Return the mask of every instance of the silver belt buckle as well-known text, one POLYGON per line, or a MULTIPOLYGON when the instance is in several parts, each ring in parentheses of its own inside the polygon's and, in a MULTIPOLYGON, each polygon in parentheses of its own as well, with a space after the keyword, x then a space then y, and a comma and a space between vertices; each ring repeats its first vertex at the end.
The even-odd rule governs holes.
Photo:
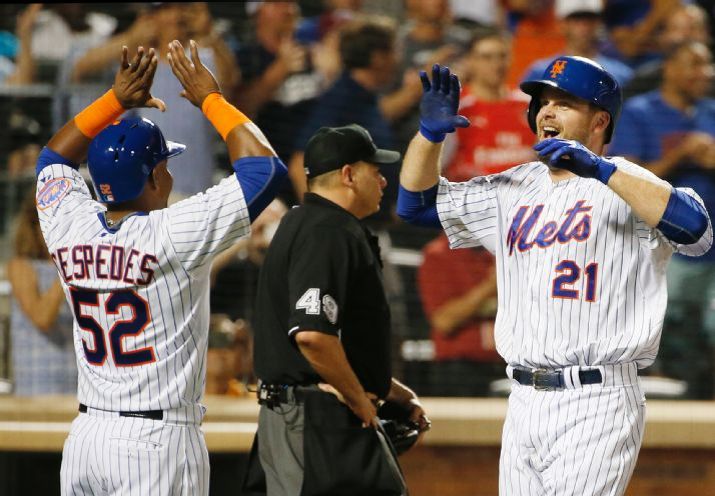
POLYGON ((544 391, 553 391, 557 389, 553 386, 545 385, 546 381, 546 377, 551 373, 545 369, 536 369, 532 371, 532 385, 535 390, 544 391))

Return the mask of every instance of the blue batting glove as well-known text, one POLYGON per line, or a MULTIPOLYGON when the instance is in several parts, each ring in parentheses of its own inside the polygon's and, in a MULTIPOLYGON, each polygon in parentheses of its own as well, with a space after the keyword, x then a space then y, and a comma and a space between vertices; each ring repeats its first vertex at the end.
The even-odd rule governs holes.
POLYGON ((546 158, 550 165, 556 167, 568 170, 582 177, 593 178, 597 179, 606 185, 616 169, 616 165, 591 151, 582 144, 576 141, 557 138, 547 138, 532 147, 541 158, 546 158))
POLYGON ((470 123, 467 118, 458 114, 460 91, 460 85, 458 77, 450 72, 449 68, 434 64, 432 71, 432 79, 431 83, 425 71, 419 71, 423 87, 423 93, 420 105, 420 131, 423 136, 434 143, 442 142, 445 138, 446 133, 453 133, 457 127, 468 127, 470 123))

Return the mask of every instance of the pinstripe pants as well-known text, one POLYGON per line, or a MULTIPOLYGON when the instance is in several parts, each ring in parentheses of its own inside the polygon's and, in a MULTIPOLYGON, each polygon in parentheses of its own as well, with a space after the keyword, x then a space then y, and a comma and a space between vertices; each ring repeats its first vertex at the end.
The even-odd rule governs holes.
POLYGON ((540 391, 530 387, 513 383, 502 439, 499 492, 500 496, 563 496, 568 495, 591 496, 612 496, 623 495, 633 472, 643 437, 645 410, 645 400, 637 380, 636 383, 606 386, 589 385, 578 388, 555 391, 540 391))
POLYGON ((61 469, 61 495, 142 496, 146 495, 173 496, 195 496, 208 495, 209 481, 209 459, 203 435, 197 423, 174 423, 140 418, 122 417, 107 411, 107 415, 93 415, 82 413, 74 420, 68 437, 64 445, 61 469))

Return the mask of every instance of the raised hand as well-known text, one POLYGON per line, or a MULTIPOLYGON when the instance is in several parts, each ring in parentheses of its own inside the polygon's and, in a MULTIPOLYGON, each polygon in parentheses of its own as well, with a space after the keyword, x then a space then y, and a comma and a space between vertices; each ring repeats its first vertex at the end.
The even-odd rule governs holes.
POLYGON ((125 45, 122 49, 120 66, 116 74, 113 87, 115 95, 124 109, 143 107, 150 107, 157 108, 163 112, 166 108, 163 101, 151 95, 151 88, 158 61, 154 49, 150 48, 146 55, 143 47, 139 47, 131 62, 128 59, 128 49, 125 45))
POLYGON ((460 91, 460 85, 458 77, 450 72, 449 68, 435 64, 432 69, 432 81, 424 70, 420 72, 423 90, 420 106, 420 132, 424 137, 433 142, 440 142, 444 140, 445 134, 453 132, 459 127, 468 127, 470 123, 467 118, 458 114, 460 91))
POLYGON ((595 154, 582 144, 576 141, 557 138, 547 138, 533 146, 540 158, 545 159, 551 166, 568 170, 582 177, 595 178, 606 185, 616 169, 615 165, 602 157, 595 154))
POLYGON ((212 93, 221 93, 219 85, 216 79, 209 69, 204 66, 199 57, 197 44, 194 40, 190 40, 190 46, 191 60, 187 58, 183 47, 177 39, 169 43, 169 47, 168 60, 174 74, 185 89, 181 92, 181 96, 185 98, 200 109, 205 97, 212 93))

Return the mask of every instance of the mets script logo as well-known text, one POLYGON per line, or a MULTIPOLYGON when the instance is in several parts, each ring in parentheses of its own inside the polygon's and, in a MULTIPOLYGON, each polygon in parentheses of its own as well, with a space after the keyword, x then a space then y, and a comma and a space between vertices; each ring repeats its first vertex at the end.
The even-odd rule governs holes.
POLYGON ((550 76, 552 79, 563 73, 566 67, 568 61, 566 60, 558 60, 556 61, 555 61, 551 68, 550 76))
POLYGON ((59 202, 71 188, 71 180, 67 178, 56 178, 46 183, 37 196, 37 206, 41 211, 59 202))
POLYGON ((544 209, 544 205, 538 205, 532 209, 528 206, 521 206, 514 216, 507 238, 507 245, 509 249, 509 255, 513 254, 515 246, 521 253, 530 250, 534 247, 543 248, 548 248, 557 241, 562 244, 574 240, 579 242, 585 240, 590 236, 591 228, 591 217, 590 212, 593 207, 585 205, 585 201, 579 199, 573 207, 565 211, 565 217, 560 224, 556 221, 545 222, 537 233, 532 233, 544 209))

